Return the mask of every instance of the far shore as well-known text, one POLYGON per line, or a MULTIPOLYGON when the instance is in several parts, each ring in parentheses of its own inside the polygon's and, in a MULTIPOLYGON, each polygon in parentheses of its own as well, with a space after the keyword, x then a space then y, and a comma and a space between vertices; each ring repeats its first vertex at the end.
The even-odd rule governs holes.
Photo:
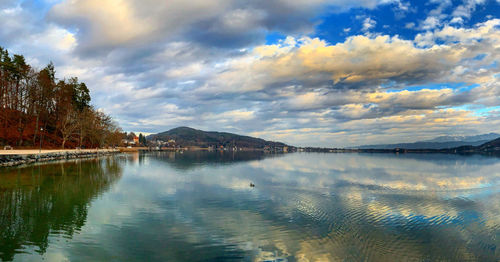
MULTIPOLYGON (((4 150, 0 150, 0 156, 12 156, 17 155, 19 156, 34 155, 61 154, 66 153, 70 154, 75 153, 75 154, 82 153, 93 153, 124 152, 154 151, 175 151, 181 150, 198 151, 216 151, 221 149, 213 149, 198 147, 191 147, 163 147, 160 149, 151 148, 147 147, 117 147, 113 149, 41 149, 43 150, 35 149, 22 149, 4 150)), ((262 149, 242 148, 237 151, 262 151, 262 149)))

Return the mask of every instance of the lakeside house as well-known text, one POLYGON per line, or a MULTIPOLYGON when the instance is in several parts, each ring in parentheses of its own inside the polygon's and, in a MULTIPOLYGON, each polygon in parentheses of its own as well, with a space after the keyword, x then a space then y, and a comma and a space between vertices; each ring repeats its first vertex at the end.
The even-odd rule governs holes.
POLYGON ((176 145, 176 141, 173 139, 169 139, 168 141, 164 141, 160 139, 155 139, 157 140, 150 141, 149 144, 160 148, 163 147, 172 147, 174 148, 178 145, 176 145))
POLYGON ((138 145, 139 143, 139 137, 134 134, 133 136, 129 137, 125 138, 127 139, 122 139, 122 143, 126 145, 138 145))

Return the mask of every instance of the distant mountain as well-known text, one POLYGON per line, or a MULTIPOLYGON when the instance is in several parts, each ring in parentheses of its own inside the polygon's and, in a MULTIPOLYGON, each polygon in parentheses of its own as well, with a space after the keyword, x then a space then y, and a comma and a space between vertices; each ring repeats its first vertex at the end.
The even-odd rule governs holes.
POLYGON ((430 140, 422 141, 425 142, 453 142, 451 141, 458 142, 469 142, 486 141, 490 141, 500 137, 500 134, 494 133, 491 133, 487 134, 478 135, 470 136, 441 136, 430 140))
POLYGON ((460 147, 465 146, 479 146, 491 141, 500 137, 500 134, 490 133, 486 134, 471 136, 442 136, 429 140, 410 143, 385 144, 371 145, 364 145, 356 148, 363 149, 392 149, 396 148, 411 149, 447 149, 460 147))
POLYGON ((263 139, 248 136, 244 136, 231 133, 199 130, 188 127, 178 127, 168 131, 148 136, 147 137, 148 140, 158 140, 167 141, 171 139, 175 140, 176 145, 185 146, 190 146, 207 147, 211 146, 218 147, 220 146, 229 147, 233 146, 247 148, 255 148, 260 149, 267 146, 274 147, 280 147, 287 146, 286 144, 279 142, 267 141, 263 139))
POLYGON ((496 151, 500 150, 500 138, 498 138, 496 139, 491 141, 484 144, 479 147, 480 150, 496 150, 496 151))
POLYGON ((500 153, 500 138, 497 138, 497 139, 490 141, 478 146, 464 146, 451 149, 449 149, 456 153, 477 153, 496 154, 500 153))

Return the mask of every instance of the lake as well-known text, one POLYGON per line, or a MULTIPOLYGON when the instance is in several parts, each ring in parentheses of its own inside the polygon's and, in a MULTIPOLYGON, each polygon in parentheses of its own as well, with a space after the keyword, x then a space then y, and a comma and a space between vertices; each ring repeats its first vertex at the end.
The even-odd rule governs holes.
POLYGON ((280 155, 271 155, 255 152, 167 152, 122 154, 90 160, 76 160, 0 169, 0 260, 12 261, 196 261, 500 261, 500 158, 475 155, 470 156, 431 154, 353 154, 296 153, 280 155))

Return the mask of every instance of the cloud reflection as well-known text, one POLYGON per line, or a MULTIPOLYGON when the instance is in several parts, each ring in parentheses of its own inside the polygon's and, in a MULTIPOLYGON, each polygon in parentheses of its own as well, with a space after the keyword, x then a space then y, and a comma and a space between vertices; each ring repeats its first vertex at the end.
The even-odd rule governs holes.
MULTIPOLYGON (((145 257, 154 259, 163 256, 180 260, 197 260, 193 254, 206 259, 216 259, 223 254, 230 258, 248 258, 255 261, 278 258, 302 261, 327 260, 331 261, 356 260, 386 261, 396 258, 411 260, 439 259, 450 260, 492 260, 499 255, 495 248, 499 243, 493 236, 500 231, 499 207, 499 175, 492 171, 498 169, 498 159, 479 156, 465 157, 453 155, 402 155, 318 154, 290 154, 283 157, 236 163, 232 165, 205 162, 194 169, 180 169, 162 157, 150 155, 141 167, 127 166, 125 176, 105 201, 96 203, 100 216, 92 218, 91 226, 99 226, 101 216, 110 218, 107 223, 114 226, 105 227, 98 235, 103 246, 110 246, 123 258, 135 257, 140 250, 146 250, 145 257), (150 239, 176 247, 180 254, 168 247, 164 250, 150 249, 150 239), (126 239, 132 234, 135 241, 122 240, 118 246, 112 244, 115 239, 126 239), (256 184, 255 188, 248 187, 249 180, 256 184)), ((86 249, 78 247, 68 253, 84 254, 86 249)))

